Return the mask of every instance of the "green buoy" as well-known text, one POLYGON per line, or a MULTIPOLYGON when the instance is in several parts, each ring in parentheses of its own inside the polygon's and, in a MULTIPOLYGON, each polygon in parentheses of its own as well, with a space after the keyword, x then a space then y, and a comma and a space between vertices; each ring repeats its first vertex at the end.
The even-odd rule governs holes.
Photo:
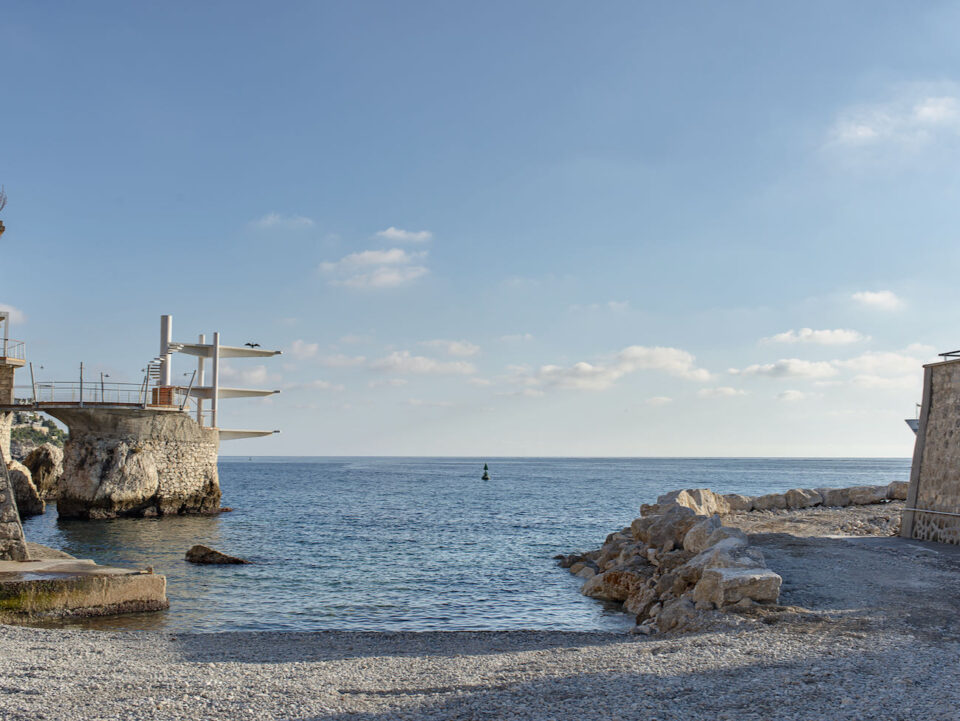
POLYGON ((481 480, 490 480, 490 477, 488 471, 488 466, 485 462, 484 467, 484 471, 481 480))

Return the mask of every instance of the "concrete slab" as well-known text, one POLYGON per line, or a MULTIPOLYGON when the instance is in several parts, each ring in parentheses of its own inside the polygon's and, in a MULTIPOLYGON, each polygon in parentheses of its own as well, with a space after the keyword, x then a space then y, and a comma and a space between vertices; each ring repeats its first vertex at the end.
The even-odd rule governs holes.
POLYGON ((48 558, 28 561, 0 561, 0 622, 22 622, 34 619, 110 615, 126 613, 162 610, 169 606, 165 593, 166 578, 151 572, 96 565, 92 560, 67 558, 48 558))

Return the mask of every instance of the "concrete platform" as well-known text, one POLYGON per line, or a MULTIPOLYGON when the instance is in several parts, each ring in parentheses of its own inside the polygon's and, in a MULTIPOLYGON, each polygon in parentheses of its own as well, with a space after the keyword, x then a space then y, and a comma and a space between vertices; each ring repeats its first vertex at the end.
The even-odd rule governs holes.
POLYGON ((0 561, 0 622, 21 622, 33 619, 113 615, 124 613, 164 610, 170 606, 165 594, 166 578, 148 571, 138 571, 98 565, 91 560, 68 558, 46 558, 26 561, 0 561))

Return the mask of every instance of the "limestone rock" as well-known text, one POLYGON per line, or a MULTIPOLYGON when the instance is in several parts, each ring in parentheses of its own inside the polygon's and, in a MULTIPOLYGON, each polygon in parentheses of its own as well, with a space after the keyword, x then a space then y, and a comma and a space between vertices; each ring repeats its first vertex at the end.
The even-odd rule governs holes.
POLYGON ((793 489, 786 492, 785 497, 787 507, 791 509, 801 509, 821 505, 823 501, 822 495, 813 489, 793 489))
POLYGON ((746 539, 731 537, 723 540, 708 548, 679 567, 676 571, 677 576, 689 584, 697 583, 706 569, 715 568, 749 568, 763 565, 763 557, 760 551, 753 549, 749 549, 746 539))
POLYGON ((721 527, 721 522, 719 516, 714 515, 695 524, 688 530, 683 539, 683 549, 688 552, 699 553, 709 546, 707 542, 712 533, 721 527))
POLYGON ((628 612, 644 618, 648 616, 650 610, 658 600, 658 595, 656 591, 653 587, 641 586, 633 589, 624 603, 624 610, 628 612))
POLYGON ((723 497, 729 507, 731 512, 747 512, 753 510, 754 498, 752 497, 739 494, 726 494, 723 497))
POLYGON ((821 495, 823 499, 822 505, 830 507, 845 507, 850 505, 849 489, 845 488, 820 488, 816 489, 821 495))
POLYGON ((747 534, 739 528, 727 526, 721 526, 712 532, 707 540, 704 548, 708 548, 717 544, 726 539, 731 538, 737 539, 747 543, 747 534))
POLYGON ((704 571, 694 590, 693 598, 696 603, 711 603, 720 608, 724 606, 737 603, 746 597, 757 602, 776 602, 779 597, 779 592, 782 580, 779 575, 765 568, 711 568, 704 571))
POLYGON ((590 578, 581 589, 582 594, 599 600, 618 601, 623 601, 627 599, 633 588, 644 582, 646 578, 634 571, 607 571, 590 578))
POLYGON ((249 561, 236 557, 228 555, 206 546, 197 544, 190 548, 187 552, 185 558, 189 562, 197 564, 249 564, 249 561))
POLYGON ((731 509, 725 498, 709 489, 687 489, 673 492, 659 496, 656 503, 660 506, 675 504, 689 508, 696 514, 708 516, 715 514, 723 515, 729 513, 731 509))
POLYGON ((664 513, 648 516, 635 520, 631 527, 634 538, 650 546, 667 551, 682 546, 684 536, 691 526, 697 522, 698 518, 692 509, 678 505, 672 505, 664 513))
POLYGON ((787 502, 785 494, 772 493, 761 496, 755 498, 753 506, 754 510, 781 510, 787 508, 787 502))
POLYGON ((690 600, 677 598, 665 603, 656 618, 656 624, 660 632, 664 632, 689 629, 697 620, 698 613, 690 600))
POLYGON ((33 481, 41 498, 45 500, 56 500, 58 493, 58 484, 63 471, 63 451, 59 448, 50 443, 45 443, 29 453, 22 463, 31 471, 33 481))
POLYGON ((45 504, 41 498, 32 480, 30 470, 20 462, 11 460, 7 463, 7 467, 13 488, 18 511, 21 518, 43 514, 45 510, 45 504))
POLYGON ((886 497, 890 500, 906 500, 908 493, 909 483, 902 481, 895 481, 888 484, 886 497))
POLYGON ((865 505, 881 503, 887 501, 887 486, 862 486, 849 488, 848 491, 850 501, 850 505, 865 505))

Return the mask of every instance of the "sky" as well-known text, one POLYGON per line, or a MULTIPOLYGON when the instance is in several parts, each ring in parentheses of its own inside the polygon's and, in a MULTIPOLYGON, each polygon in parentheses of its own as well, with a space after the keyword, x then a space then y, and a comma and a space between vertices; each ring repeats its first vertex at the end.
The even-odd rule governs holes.
MULTIPOLYGON (((921 396, 922 365, 960 347, 960 2, 733 3, 573 2, 49 2, 5 1, 0 19, 0 179, 9 198, 0 245, 0 305, 13 313, 12 336, 24 340, 40 381, 76 380, 81 361, 90 375, 137 383, 159 344, 159 315, 172 314, 176 341, 219 330, 225 344, 255 342, 284 352, 273 359, 235 359, 224 365, 224 383, 283 391, 264 400, 223 400, 221 427, 282 429, 273 437, 223 443, 225 455, 708 456, 909 457, 914 439, 906 424, 921 396)), ((175 378, 194 369, 192 358, 175 358, 175 378)))

